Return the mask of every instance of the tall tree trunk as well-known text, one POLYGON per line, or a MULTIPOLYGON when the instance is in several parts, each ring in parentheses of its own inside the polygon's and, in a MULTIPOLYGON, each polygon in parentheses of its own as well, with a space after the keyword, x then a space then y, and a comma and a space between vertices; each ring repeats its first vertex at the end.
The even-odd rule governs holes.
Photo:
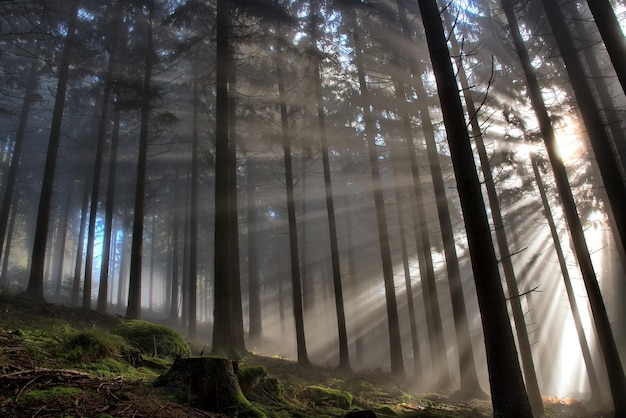
POLYGON ((111 147, 109 159, 107 188, 105 212, 102 253, 98 295, 97 306, 97 312, 102 313, 107 313, 107 290, 109 281, 110 255, 111 251, 115 252, 115 240, 113 243, 113 248, 111 248, 112 232, 112 226, 115 198, 115 186, 117 174, 117 160, 119 144, 120 114, 120 110, 116 108, 114 118, 114 123, 111 142, 111 147))
MULTIPOLYGON (((34 61, 30 66, 27 82, 17 128, 15 141, 5 184, 4 195, 0 209, 0 258, 4 254, 6 259, 6 249, 3 253, 3 246, 5 241, 10 212, 13 201, 13 195, 16 183, 18 169, 20 162, 25 133, 31 106, 35 99, 34 94, 36 90, 37 86, 39 63, 34 61)), ((12 238, 9 233, 6 246, 9 246, 8 242, 12 238)))
POLYGON ((78 237, 78 244, 76 252, 75 268, 74 271, 71 302, 73 306, 78 306, 80 295, 80 280, 83 264, 84 241, 88 217, 89 203, 89 189, 87 179, 83 185, 84 189, 81 212, 80 225, 78 237))
POLYGON ((391 367, 391 373, 397 376, 404 376, 404 362, 403 358, 393 271, 393 267, 382 188, 378 158, 375 142, 375 122, 370 110, 371 100, 367 85, 363 60, 363 53, 359 31, 354 10, 347 10, 347 17, 353 31, 352 35, 353 39, 356 65, 358 76, 363 115, 365 123, 365 133, 368 149, 372 180, 381 255, 388 321, 391 367))
POLYGON ((316 44, 319 37, 316 17, 319 10, 319 1, 311 1, 310 19, 312 40, 311 45, 315 54, 314 71, 314 77, 319 133, 321 145, 325 195, 328 221, 334 292, 335 305, 337 320, 339 347, 339 367, 343 369, 350 369, 346 322, 340 263, 336 221, 331 177, 324 105, 322 93, 321 66, 320 53, 317 49, 316 44))
MULTIPOLYGON (((7 285, 9 288, 11 283, 8 276, 8 268, 11 250, 12 242, 14 242, 10 239, 6 239, 6 244, 4 248, 4 257, 2 261, 2 268, 0 276, 0 285, 7 285)), ((10 218, 7 231, 7 236, 10 237, 12 236, 17 216, 17 200, 14 200, 10 214, 10 218)))
POLYGON ((190 193, 190 228, 189 235, 190 239, 189 248, 189 295, 188 316, 189 320, 187 338, 194 341, 197 337, 197 278, 198 274, 197 270, 198 260, 198 212, 199 208, 198 200, 199 164, 198 160, 199 154, 199 124, 200 88, 197 70, 199 63, 194 63, 193 100, 192 129, 191 168, 190 193))
POLYGON ((532 412, 524 385, 499 273, 498 264, 491 236, 490 226, 488 221, 463 110, 445 35, 436 0, 418 0, 440 99, 464 219, 483 328, 493 407, 495 417, 533 417, 532 412))
POLYGON ((63 280, 63 271, 65 254, 67 233, 68 220, 72 193, 72 189, 66 191, 66 201, 62 208, 63 212, 62 218, 60 221, 58 235, 59 238, 57 267, 55 277, 57 281, 55 291, 55 300, 59 301, 61 293, 63 280))
POLYGON ((180 211, 178 207, 180 200, 180 179, 179 170, 177 167, 175 177, 175 184, 176 184, 174 196, 175 202, 173 202, 174 207, 172 225, 172 246, 171 244, 172 252, 171 285, 170 297, 171 295, 169 318, 172 323, 176 325, 179 314, 179 260, 179 225, 180 211))
MULTIPOLYGON (((626 198, 626 186, 618 168, 616 156, 612 152, 611 142, 606 131, 581 62, 557 0, 542 0, 546 14, 551 26, 565 65, 592 147, 608 198, 607 206, 612 212, 617 228, 615 232, 621 241, 622 247, 626 249, 626 198)), ((626 379, 623 387, 626 391, 626 379)), ((626 408, 626 397, 623 402, 626 408)), ((602 0, 597 1, 602 4, 602 0)), ((619 57, 624 60, 624 56, 619 57)))
POLYGON ((231 288, 232 276, 230 269, 231 260, 229 254, 231 247, 229 243, 231 230, 229 224, 232 218, 230 211, 230 190, 229 148, 230 144, 229 129, 229 81, 231 61, 231 54, 229 44, 229 9, 228 0, 217 0, 217 50, 216 63, 217 61, 216 131, 215 170, 215 213, 214 278, 214 307, 213 352, 230 355, 234 355, 235 348, 234 331, 232 325, 233 320, 232 303, 232 292, 231 288))
POLYGON ((497 191, 478 118, 478 112, 474 104, 469 84, 462 60, 462 52, 453 32, 449 37, 452 47, 452 54, 459 57, 457 68, 457 73, 464 96, 473 137, 479 157, 489 204, 490 211, 496 236, 496 240, 507 287, 509 300, 514 321, 517 339, 528 396, 534 416, 544 416, 544 408, 537 377, 521 299, 519 292, 517 279, 510 251, 497 191))
POLYGON ((127 296, 127 285, 128 255, 128 234, 127 232, 130 228, 129 204, 126 204, 122 221, 122 230, 124 231, 120 245, 120 265, 118 275, 118 312, 126 305, 123 305, 124 296, 127 296))
MULTIPOLYGON (((95 246, 97 217, 101 176, 103 161, 104 146, 106 139, 107 125, 109 121, 108 111, 110 99, 112 91, 112 80, 115 63, 115 58, 117 47, 117 41, 114 40, 110 54, 108 66, 104 81, 104 88, 102 99, 100 118, 98 128, 96 150, 92 183, 90 212, 87 236, 87 246, 86 263, 84 275, 84 287, 82 307, 87 309, 91 309, 91 297, 93 266, 95 246)), ((117 34, 118 30, 114 28, 113 33, 117 34)), ((106 291, 104 296, 106 301, 106 291)))
POLYGON ((564 254, 552 212, 541 177, 536 155, 531 155, 531 161, 537 186, 542 202, 546 219, 548 223, 562 274, 566 291, 572 314, 583 358, 585 364, 590 385, 591 393, 590 403, 596 406, 600 406, 602 400, 601 391, 593 363, 591 353, 586 339, 583 325, 568 269, 567 263, 564 254))
POLYGON ((152 69, 154 63, 153 38, 153 31, 155 8, 155 0, 149 0, 147 5, 149 14, 145 22, 146 27, 144 52, 145 56, 144 77, 143 81, 140 132, 135 194, 135 201, 133 217, 132 245, 131 252, 128 303, 126 311, 126 317, 137 320, 141 314, 142 273, 143 253, 144 213, 148 139, 149 134, 148 129, 151 108, 150 97, 152 69))
POLYGON ((149 276, 148 309, 149 313, 152 314, 153 313, 154 291, 154 266, 155 262, 156 240, 155 238, 156 234, 156 215, 152 214, 151 220, 150 247, 149 272, 149 276))
POLYGON ((32 299, 40 301, 44 301, 44 268, 50 216, 50 208, 53 190, 56 167, 67 87, 69 79, 69 69, 73 56, 73 49, 78 37, 76 28, 78 17, 78 2, 72 0, 67 28, 67 36, 64 43, 60 66, 49 140, 44 171, 33 246, 31 257, 31 265, 28 286, 24 295, 32 299))
MULTIPOLYGON (((231 292, 233 315, 233 327, 235 347, 239 354, 243 354, 247 352, 245 345, 244 336, 243 311, 242 300, 239 247, 239 227, 238 204, 237 173, 237 153, 236 118, 236 110, 237 102, 233 93, 233 86, 236 86, 236 70, 235 65, 231 65, 229 79, 230 88, 229 103, 229 129, 230 141, 229 152, 230 188, 230 213, 231 219, 229 224, 230 230, 230 237, 229 244, 231 247, 229 253, 231 268, 231 292)), ((234 63, 234 57, 231 51, 231 63, 234 63)))
POLYGON ((302 288, 300 272, 300 263, 297 230, 297 226, 294 191, 291 149, 291 139, 289 131, 289 125, 283 73, 282 68, 281 48, 279 44, 280 38, 277 36, 276 48, 277 52, 276 67, 279 96, 285 172, 289 234, 289 240, 291 273, 293 310, 296 332, 296 339, 298 364, 305 365, 309 365, 309 361, 307 352, 305 335, 302 298, 302 288))
POLYGON ((252 342, 259 341, 262 334, 261 288, 260 281, 258 255, 259 245, 259 241, 258 237, 260 221, 256 202, 256 184, 252 183, 252 179, 254 178, 253 159, 249 157, 246 165, 247 191, 247 227, 248 263, 249 323, 249 337, 252 342))
MULTIPOLYGON (((480 387, 478 380, 465 303, 463 295, 458 258, 456 252, 454 237, 442 173, 438 158, 433 126, 428 107, 428 96, 421 80, 422 66, 415 58, 413 54, 409 54, 409 64, 413 78, 413 87, 418 98, 418 108, 422 124, 422 129, 426 142, 436 199, 438 214, 444 247, 448 280, 451 295, 460 373, 460 392, 467 396, 484 397, 484 393, 480 387)), ((421 195, 421 181, 416 159, 416 153, 407 110, 405 104, 406 119, 404 123, 404 131, 411 135, 411 140, 407 142, 408 148, 415 185, 416 207, 414 211, 414 218, 416 223, 420 222, 423 259, 426 264, 425 277, 435 276, 432 266, 432 256, 430 252, 430 239, 428 235, 428 227, 421 195)), ((403 1, 397 1, 400 22, 404 36, 409 40, 412 36, 403 1)), ((444 368, 441 373, 445 377, 438 385, 449 384, 446 362, 444 368)), ((442 344, 442 336, 434 341, 431 350, 435 349, 442 344)), ((446 359, 440 359, 437 363, 441 363, 446 359)), ((434 279, 430 279, 429 283, 434 283, 434 279)))
POLYGON ((576 209, 576 205, 564 165, 559 155, 555 135, 541 92, 539 84, 523 41, 515 15, 513 0, 501 0, 505 12, 517 53, 524 71, 528 88, 528 93, 539 124, 554 174, 556 185, 561 198, 574 249, 589 299, 593 320, 609 378, 616 416, 626 416, 626 399, 623 395, 626 391, 626 380, 604 302, 602 297, 585 238, 583 228, 576 209))
MULTIPOLYGON (((626 136, 621 127, 620 121, 615 119, 616 109, 618 108, 615 104, 612 96, 607 85, 606 79, 603 74, 593 47, 588 46, 583 49, 583 53, 591 74, 593 84, 597 92, 606 121, 613 140, 613 150, 619 162, 623 179, 626 174, 626 136)), ((594 38, 588 32, 583 21, 584 17, 580 13, 576 7, 570 7, 569 10, 572 15, 575 28, 576 34, 579 39, 585 39, 589 40, 594 38)))
POLYGON ((594 18, 614 67, 623 90, 626 92, 626 42, 623 31, 609 0, 587 0, 587 4, 594 18))

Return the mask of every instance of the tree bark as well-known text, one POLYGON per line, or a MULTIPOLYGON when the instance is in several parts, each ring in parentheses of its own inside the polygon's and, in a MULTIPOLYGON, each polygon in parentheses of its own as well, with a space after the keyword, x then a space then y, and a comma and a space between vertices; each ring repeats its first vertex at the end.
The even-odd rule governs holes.
POLYGON ((287 206, 289 230, 289 241, 293 306, 293 310, 296 332, 297 356, 299 365, 310 365, 307 352, 304 325, 302 294, 302 290, 296 216, 291 149, 291 139, 289 131, 289 125, 283 73, 282 68, 281 48, 278 40, 275 44, 276 51, 276 67, 280 109, 282 137, 283 143, 285 173, 287 202, 287 206))
POLYGON ((229 127, 229 80, 231 61, 231 55, 229 43, 229 9, 228 0, 217 0, 217 60, 216 132, 215 169, 215 206, 214 307, 213 352, 234 355, 235 348, 234 333, 232 325, 233 320, 232 303, 232 287, 231 261, 229 254, 231 247, 229 242, 231 230, 229 224, 232 218, 230 211, 230 181, 229 156, 230 138, 229 127))
POLYGON ((626 380, 613 334, 585 238, 583 228, 576 209, 576 205, 564 165, 559 156, 555 135, 541 92, 539 84, 519 30, 512 0, 501 0, 508 22, 515 47, 525 74, 530 99, 538 121, 552 167, 558 191, 560 195, 564 212, 569 229, 575 252, 589 299, 593 320, 608 373, 616 416, 626 416, 626 399, 623 395, 626 391, 626 380))
POLYGON ((75 44, 78 38, 77 34, 78 6, 77 1, 72 1, 70 6, 67 36, 64 42, 63 51, 60 66, 49 140, 44 171, 34 238, 28 287, 24 293, 26 297, 39 301, 44 301, 44 270, 50 215, 50 211, 61 131, 70 66, 74 54, 73 52, 75 44))
POLYGON ((115 204, 115 186, 117 174, 117 160, 119 144, 120 114, 120 110, 116 108, 115 112, 109 160, 107 189, 105 211, 102 254, 97 305, 97 312, 102 313, 107 313, 107 290, 109 281, 110 255, 111 251, 115 251, 115 241, 113 249, 111 248, 113 215, 115 204))
MULTIPOLYGON (((561 11, 558 1, 554 0, 542 0, 546 14, 551 26, 568 73, 577 103, 579 107, 604 185, 609 202, 607 206, 612 212, 614 220, 617 226, 617 231, 614 231, 620 239, 622 247, 626 249, 626 192, 626 186, 619 170, 616 158, 612 151, 611 143, 601 117, 575 46, 561 11)), ((624 398, 624 405, 626 414, 626 398, 624 398)), ((626 394, 626 379, 623 387, 626 394)), ((597 1, 602 4, 602 0, 597 1)), ((622 61, 625 56, 621 56, 622 61)))
POLYGON ((422 15, 429 51, 437 85, 463 214, 483 327, 493 407, 495 417, 512 417, 529 418, 533 416, 523 381, 507 310, 496 257, 482 194, 460 97, 441 19, 436 0, 417 0, 422 15))
POLYGON ((587 4, 593 16, 614 67, 623 90, 626 92, 626 41, 622 30, 613 8, 608 0, 587 0, 587 4))
MULTIPOLYGON (((544 416, 544 409, 531 349, 531 345, 528 334, 525 317, 520 298, 517 279, 510 251, 497 191, 478 118, 478 113, 471 96, 470 87, 461 57, 457 66, 457 74, 463 91, 473 137, 475 142, 480 161, 491 214, 499 252, 500 259, 503 269, 508 292, 508 296, 515 325, 517 339, 528 396, 534 416, 544 416)), ((450 34, 453 55, 462 57, 462 52, 454 34, 450 34)))
POLYGON ((13 201, 13 196, 17 178, 17 174, 20 163, 25 134, 31 106, 35 99, 34 96, 37 86, 38 74, 39 68, 37 62, 31 63, 24 93, 24 97, 21 109, 16 133, 15 142, 7 175, 2 203, 0 210, 0 258, 4 252, 6 258, 6 250, 3 251, 3 245, 7 237, 7 247, 9 246, 8 242, 11 238, 11 235, 6 235, 10 212, 13 201))
POLYGON ((566 291, 572 314, 583 358, 585 364, 590 385, 591 393, 590 404, 600 407, 602 399, 599 383, 593 364, 592 357, 586 337, 575 294, 572 286, 567 264, 562 247, 552 212, 541 177, 536 155, 531 155, 531 162, 537 186, 542 202, 546 219, 548 223, 562 274, 566 291))
POLYGON ((347 10, 347 17, 353 31, 352 35, 354 46, 356 66, 359 84, 361 105, 365 124, 365 135, 368 148, 375 206, 383 272, 383 278, 385 293, 389 334, 391 373, 397 376, 404 376, 404 363, 401 344, 401 340, 393 271, 393 267, 383 195, 378 158, 375 142, 375 123, 370 109, 371 101, 366 80, 363 58, 363 53, 359 31, 354 10, 347 10))
POLYGON ((336 221, 331 177, 324 104, 322 93, 321 66, 320 53, 317 49, 316 43, 319 37, 316 17, 319 10, 318 2, 312 0, 310 14, 311 34, 312 38, 311 43, 315 61, 313 65, 318 124, 321 147, 324 181, 324 186, 328 221, 334 294, 338 330, 339 350, 339 367, 346 370, 350 368, 346 322, 340 264, 336 221))
POLYGON ((145 190, 147 169, 148 127, 151 107, 150 98, 152 68, 154 63, 153 38, 153 30, 155 7, 155 0, 148 0, 149 15, 146 19, 145 44, 144 48, 145 58, 144 75, 142 93, 141 120, 135 194, 135 201, 133 217, 133 226, 129 284, 128 303, 126 311, 126 317, 137 320, 141 314, 142 274, 143 252, 144 218, 145 190))

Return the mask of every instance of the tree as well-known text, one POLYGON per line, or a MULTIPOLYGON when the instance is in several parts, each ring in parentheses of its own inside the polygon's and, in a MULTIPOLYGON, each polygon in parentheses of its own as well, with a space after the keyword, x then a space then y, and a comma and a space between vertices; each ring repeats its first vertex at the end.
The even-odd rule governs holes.
POLYGON ((356 12, 350 4, 345 4, 344 16, 348 21, 349 27, 352 32, 352 39, 360 93, 360 102, 365 128, 364 132, 368 150, 371 175, 372 179, 380 252, 383 269, 383 279, 385 292, 391 363, 391 373, 398 376, 404 376, 404 362, 401 347, 401 341, 391 253, 380 174, 380 170, 375 142, 375 136, 376 130, 374 118, 370 109, 372 104, 367 84, 365 72, 360 34, 356 18, 356 12))
POLYGON ((586 2, 592 14, 612 62, 623 90, 626 92, 626 41, 620 24, 613 8, 608 0, 587 0, 586 2))
POLYGON ((470 125, 480 161, 486 190, 500 257, 505 277, 511 309, 513 316, 524 376, 529 399, 534 416, 544 416, 543 402, 540 391, 524 314, 519 293, 518 284, 508 240, 495 182, 491 171, 491 167, 478 118, 478 112, 471 96, 470 84, 467 77, 462 59, 462 51, 454 33, 449 36, 452 47, 452 53, 460 58, 457 67, 457 74, 464 96, 468 115, 470 119, 470 125))
POLYGON ((541 94, 541 90, 518 26, 514 8, 513 0, 501 0, 513 42, 525 75, 529 98, 538 121, 540 129, 548 154, 561 200, 577 260, 582 274, 583 280, 589 299, 594 325, 605 361, 615 408, 616 416, 626 415, 626 398, 622 397, 626 390, 626 380, 615 342, 606 310, 585 238, 582 224, 577 212, 574 197, 570 187, 565 167, 559 155, 554 130, 546 107, 541 94))
POLYGON ((295 323, 298 364, 309 365, 309 361, 306 346, 302 298, 302 289, 300 269, 300 263, 294 189, 291 148, 291 139, 289 131, 289 125, 284 77, 282 68, 283 64, 279 33, 278 29, 275 45, 276 51, 276 73, 279 95, 279 102, 284 159, 287 202, 287 207, 289 230, 289 249, 290 255, 293 307, 293 312, 295 323))
POLYGON ((310 17, 311 45, 314 62, 313 74, 317 109, 318 126, 321 145, 324 181, 324 187, 328 220, 331 258, 335 305, 337 320, 339 343, 339 368, 349 369, 350 365, 343 294, 336 221, 331 176, 324 104, 322 93, 321 66, 320 52, 317 48, 317 42, 319 38, 317 16, 319 12, 319 1, 310 1, 310 17))
POLYGON ((460 98, 445 35, 436 0, 418 0, 426 35, 428 47, 437 85, 463 214, 483 327, 493 407, 495 417, 533 417, 522 377, 511 327, 509 320, 496 257, 476 169, 460 98))
POLYGON ((107 313, 107 299, 109 279, 109 268, 111 251, 114 251, 115 247, 111 248, 112 229, 115 198, 115 185, 117 174, 117 162, 119 143, 120 115, 121 111, 118 107, 115 111, 109 159, 108 177, 103 237, 101 266, 100 270, 99 287, 97 305, 97 312, 102 313, 107 313))
POLYGON ((68 15, 67 34, 64 43, 58 77, 57 88, 45 165, 35 235, 31 257, 31 268, 28 285, 24 295, 34 300, 43 301, 44 297, 43 287, 44 281, 44 270, 50 213, 50 209, 53 190, 57 158, 59 147, 67 87, 69 79, 69 71, 73 56, 73 49, 77 39, 78 1, 71 1, 68 15))
MULTIPOLYGON (((31 61, 29 68, 25 86, 24 97, 20 113, 18 125, 9 168, 6 178, 5 184, 4 195, 0 209, 0 256, 3 252, 3 245, 4 245, 11 207, 13 203, 13 197, 22 150, 29 115, 31 106, 36 100, 36 92, 39 69, 39 64, 35 61, 31 61)), ((4 252, 6 259, 6 248, 4 252)))
MULTIPOLYGON (((608 199, 607 207, 616 225, 615 239, 621 242, 622 248, 626 249, 626 198, 626 188, 618 166, 616 157, 613 153, 610 141, 590 87, 581 61, 566 24, 558 2, 554 0, 542 0, 545 12, 563 59, 580 112, 589 137, 606 192, 608 199)), ((626 390, 626 379, 623 383, 626 390)))
POLYGON ((139 136, 139 145, 135 193, 135 200, 133 216, 133 225, 128 299, 126 314, 128 318, 135 319, 139 318, 141 313, 141 295, 142 279, 144 212, 148 140, 149 136, 148 127, 151 109, 150 101, 152 92, 151 83, 152 73, 155 57, 153 46, 153 30, 155 14, 155 0, 146 0, 148 16, 144 16, 143 26, 144 42, 143 50, 144 58, 144 66, 143 83, 141 91, 141 124, 139 136))
MULTIPOLYGON (((110 43, 108 50, 109 60, 107 68, 103 78, 104 85, 101 102, 101 106, 96 143, 96 150, 92 180, 92 184, 90 214, 87 235, 88 242, 87 245, 86 264, 85 268, 83 300, 82 307, 84 308, 91 309, 91 298, 93 262, 96 233, 96 225, 102 167, 104 148, 109 120, 109 104, 113 88, 112 80, 116 64, 119 34, 123 13, 120 3, 116 2, 114 7, 116 9, 110 43)), ((102 282, 99 290, 104 292, 103 298, 106 300, 106 295, 107 287, 103 287, 102 282)))
POLYGON ((231 285, 232 277, 230 269, 231 260, 228 254, 231 248, 229 244, 231 237, 229 223, 232 219, 229 194, 230 190, 229 148, 230 144, 229 129, 229 78, 231 62, 231 53, 229 43, 230 10, 228 0, 217 0, 216 19, 216 61, 217 65, 216 76, 216 136, 215 159, 215 219, 214 274, 214 303, 213 352, 234 355, 235 348, 234 331, 231 325, 233 317, 232 308, 232 294, 231 285))
POLYGON ((575 324, 577 334, 590 385, 591 393, 591 405, 599 405, 601 402, 601 395, 599 383, 593 364, 592 357, 586 338, 580 313, 565 258, 558 233, 542 179, 539 166, 539 157, 536 155, 531 155, 531 162, 537 186, 542 202, 546 219, 547 219, 559 263, 563 277, 565 288, 575 324))

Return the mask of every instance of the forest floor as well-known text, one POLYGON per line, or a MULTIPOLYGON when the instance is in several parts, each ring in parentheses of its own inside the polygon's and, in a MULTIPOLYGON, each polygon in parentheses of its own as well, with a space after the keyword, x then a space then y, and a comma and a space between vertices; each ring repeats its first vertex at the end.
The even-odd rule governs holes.
MULTIPOLYGON (((152 382, 169 367, 170 361, 146 356, 138 362, 121 356, 109 359, 106 355, 79 362, 67 353, 67 343, 76 333, 86 329, 108 330, 125 320, 115 315, 100 315, 93 311, 51 304, 36 303, 20 298, 0 294, 0 417, 168 417, 224 417, 228 415, 208 412, 176 402, 160 388, 153 387, 152 382)), ((276 379, 282 388, 280 399, 269 397, 252 403, 268 417, 343 417, 348 411, 371 410, 379 417, 488 417, 493 416, 489 400, 456 401, 452 393, 411 393, 402 382, 395 381, 385 373, 359 373, 343 372, 332 368, 302 367, 289 360, 251 355, 242 360, 245 365, 265 365, 270 376, 276 379), (317 386, 347 392, 353 395, 350 405, 340 408, 335 398, 313 399, 306 395, 306 387, 317 386)), ((613 414, 606 412, 589 412, 582 401, 546 400, 547 417, 564 418, 609 418, 613 414)))

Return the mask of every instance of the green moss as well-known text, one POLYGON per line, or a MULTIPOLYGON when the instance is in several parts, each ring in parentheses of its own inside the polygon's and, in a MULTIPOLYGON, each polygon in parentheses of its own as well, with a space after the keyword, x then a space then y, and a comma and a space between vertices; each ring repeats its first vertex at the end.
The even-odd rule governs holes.
POLYGON ((303 391, 304 396, 317 405, 330 405, 338 407, 342 409, 350 410, 354 396, 350 393, 336 389, 332 389, 319 386, 308 386, 303 391))
POLYGON ((131 351, 130 345, 121 337, 99 329, 96 328, 92 329, 88 329, 78 332, 69 338, 64 345, 61 355, 71 362, 93 362, 111 357, 115 358, 131 351))
POLYGON ((48 389, 42 390, 33 390, 28 392, 24 394, 20 397, 20 402, 28 403, 37 402, 47 402, 55 400, 59 401, 59 398, 72 397, 76 396, 77 394, 81 392, 81 389, 74 387, 55 386, 48 389))
POLYGON ((189 346, 180 334, 166 327, 139 320, 131 320, 115 326, 112 330, 112 333, 121 336, 132 345, 147 354, 154 355, 154 357, 165 357, 174 358, 178 356, 187 357, 191 355, 191 350, 189 346))

